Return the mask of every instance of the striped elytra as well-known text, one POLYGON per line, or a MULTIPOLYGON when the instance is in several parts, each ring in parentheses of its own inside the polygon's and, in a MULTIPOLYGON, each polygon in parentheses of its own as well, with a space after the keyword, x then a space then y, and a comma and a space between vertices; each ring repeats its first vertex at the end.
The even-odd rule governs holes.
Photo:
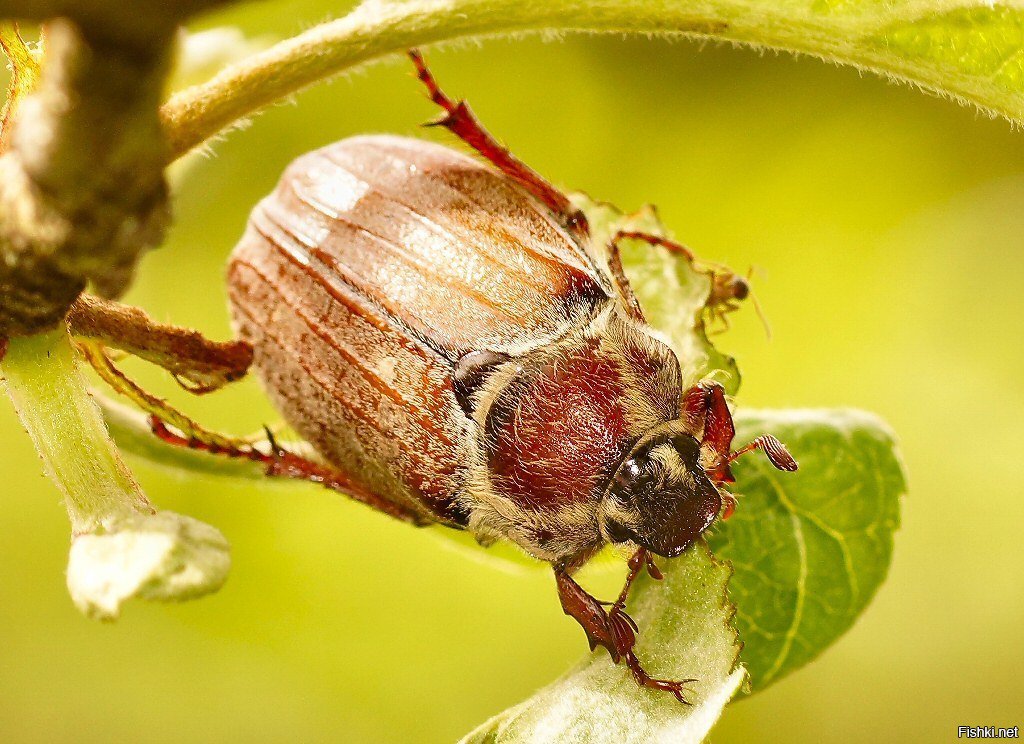
POLYGON ((255 348, 255 365, 272 399, 287 421, 330 463, 373 493, 419 511, 427 519, 472 530, 481 540, 508 537, 540 558, 558 559, 603 542, 597 511, 602 489, 630 446, 650 427, 677 417, 681 377, 674 354, 629 318, 598 253, 585 246, 520 185, 470 157, 436 144, 391 136, 359 136, 301 156, 286 169, 276 189, 256 206, 229 266, 230 301, 237 330, 255 348), (497 361, 476 370, 468 409, 456 399, 455 371, 483 351, 497 361))

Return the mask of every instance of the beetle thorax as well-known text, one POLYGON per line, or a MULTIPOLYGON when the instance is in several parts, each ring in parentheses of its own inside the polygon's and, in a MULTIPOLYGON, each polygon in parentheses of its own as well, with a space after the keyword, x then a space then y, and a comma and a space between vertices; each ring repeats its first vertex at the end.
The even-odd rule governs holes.
POLYGON ((676 416, 680 387, 678 363, 669 349, 611 309, 598 315, 584 328, 560 340, 508 361, 489 379, 477 399, 474 417, 476 424, 467 484, 461 500, 471 514, 469 528, 483 543, 506 537, 540 559, 556 562, 589 552, 604 542, 597 515, 600 498, 620 461, 644 432, 676 416))

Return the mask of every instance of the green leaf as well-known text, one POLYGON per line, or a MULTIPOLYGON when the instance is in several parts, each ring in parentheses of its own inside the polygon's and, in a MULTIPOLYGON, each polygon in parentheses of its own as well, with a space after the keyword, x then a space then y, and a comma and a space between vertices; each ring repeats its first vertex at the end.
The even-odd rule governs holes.
POLYGON ((899 18, 864 36, 863 44, 882 59, 892 57, 896 63, 894 73, 901 71, 928 70, 934 82, 924 84, 945 95, 1003 115, 1019 124, 1024 120, 1024 11, 1018 3, 952 2, 932 2, 921 8, 905 1, 899 18))
MULTIPOLYGON (((707 272, 697 270, 685 259, 641 240, 629 239, 618 242, 627 277, 642 306, 646 319, 678 356, 684 375, 684 389, 706 377, 712 377, 721 383, 730 394, 735 394, 740 384, 740 374, 734 359, 716 350, 706 334, 705 323, 706 307, 711 289, 711 279, 707 272)), ((660 237, 671 237, 662 224, 654 207, 648 204, 634 214, 625 214, 611 204, 595 201, 583 194, 572 194, 574 204, 585 212, 589 222, 594 246, 607 258, 607 248, 612 238, 619 230, 650 233, 660 237)))
POLYGON ((309 85, 359 65, 413 47, 465 38, 565 31, 641 34, 725 40, 754 47, 784 50, 875 72, 1024 124, 1024 9, 1016 1, 954 0, 706 0, 699 2, 672 0, 367 0, 345 17, 319 25, 224 70, 209 81, 173 95, 161 112, 171 152, 176 157, 258 110, 309 85))
POLYGON ((906 490, 904 470, 889 428, 874 415, 852 410, 799 410, 791 411, 745 411, 737 418, 738 442, 743 443, 762 433, 772 433, 787 444, 801 465, 797 473, 779 473, 765 459, 750 454, 734 465, 739 502, 735 514, 708 538, 715 555, 731 562, 735 573, 728 588, 737 608, 736 625, 745 646, 741 657, 750 674, 753 691, 757 691, 812 660, 850 628, 884 581, 890 564, 894 533, 899 524, 900 499, 906 490))
POLYGON ((740 645, 729 621, 734 611, 724 593, 730 569, 713 558, 703 541, 682 557, 665 565, 663 582, 656 582, 645 576, 637 581, 630 611, 641 629, 637 651, 651 673, 661 677, 698 679, 690 685, 692 706, 683 706, 670 695, 639 688, 623 666, 614 666, 604 650, 592 654, 569 673, 520 704, 487 721, 463 739, 464 744, 570 742, 624 744, 663 741, 683 744, 702 741, 744 679, 744 668, 735 666, 740 645))

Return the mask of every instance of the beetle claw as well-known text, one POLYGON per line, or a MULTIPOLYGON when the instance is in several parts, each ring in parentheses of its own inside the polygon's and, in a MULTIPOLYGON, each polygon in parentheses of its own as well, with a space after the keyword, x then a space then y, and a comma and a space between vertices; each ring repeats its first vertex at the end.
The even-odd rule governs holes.
POLYGON ((646 566, 649 576, 653 579, 658 581, 663 580, 664 576, 660 569, 655 562, 652 553, 646 553, 646 566))
POLYGON ((677 680, 669 680, 652 677, 646 673, 635 654, 631 650, 625 657, 626 662, 636 682, 640 685, 649 689, 668 692, 678 701, 684 705, 693 705, 684 695, 684 689, 687 684, 699 681, 692 678, 677 680))

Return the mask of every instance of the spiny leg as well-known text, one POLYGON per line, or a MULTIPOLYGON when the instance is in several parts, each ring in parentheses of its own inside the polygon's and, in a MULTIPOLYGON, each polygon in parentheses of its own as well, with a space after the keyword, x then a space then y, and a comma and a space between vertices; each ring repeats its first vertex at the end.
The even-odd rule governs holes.
POLYGON ((628 570, 627 576, 620 594, 611 606, 624 608, 632 585, 644 566, 652 578, 661 581, 664 577, 654 561, 653 555, 646 548, 639 548, 630 559, 627 564, 628 570))
POLYGON ((623 267, 618 241, 623 235, 620 231, 613 237, 608 246, 609 254, 608 262, 610 271, 625 302, 628 310, 633 318, 644 323, 645 318, 639 301, 634 292, 623 267))
POLYGON ((256 439, 227 436, 204 428, 166 402, 147 392, 114 365, 101 344, 81 340, 78 345, 84 356, 100 377, 116 391, 126 396, 150 415, 150 426, 154 434, 166 443, 232 458, 246 459, 265 465, 267 476, 299 479, 317 483, 397 519, 419 525, 426 523, 419 514, 410 509, 382 498, 361 487, 340 470, 288 451, 277 442, 269 429, 265 429, 268 451, 264 452, 256 446, 256 439))
MULTIPOLYGON (((623 240, 640 240, 650 245, 663 247, 671 253, 682 257, 695 267, 699 260, 691 250, 677 242, 652 233, 628 230, 618 230, 613 236, 608 244, 609 258, 609 268, 632 316, 638 320, 644 320, 642 309, 638 299, 629 283, 623 267, 619 243, 623 240)), ((711 273, 712 289, 709 298, 709 306, 713 299, 716 279, 718 274, 711 273)))
POLYGON ((251 447, 252 440, 233 437, 229 437, 207 430, 173 407, 165 401, 148 392, 121 371, 112 361, 106 348, 101 344, 94 341, 79 340, 77 344, 80 351, 102 380, 118 393, 128 398, 139 408, 153 417, 169 424, 182 432, 186 440, 201 446, 208 451, 228 453, 251 447))
POLYGON ((501 171, 521 185, 555 214, 564 225, 579 235, 587 235, 589 231, 586 219, 582 212, 574 207, 564 193, 527 165, 514 156, 493 137, 476 118, 464 100, 453 102, 440 88, 427 66, 422 54, 413 48, 408 53, 416 68, 418 77, 426 87, 431 100, 445 111, 444 117, 432 124, 446 127, 501 171))
POLYGON ((694 253, 687 247, 677 242, 652 233, 641 231, 619 230, 612 239, 612 243, 624 239, 631 239, 640 240, 650 245, 663 247, 671 253, 681 256, 692 264, 696 264, 698 259, 694 253))
MULTIPOLYGON (((700 258, 691 249, 677 241, 652 233, 644 231, 626 230, 618 230, 612 240, 633 239, 645 242, 652 246, 661 247, 673 254, 681 257, 688 261, 694 269, 710 276, 713 284, 709 302, 715 302, 722 291, 727 286, 734 285, 738 289, 745 286, 749 292, 749 287, 744 279, 736 274, 726 265, 700 258)), ((743 299, 744 296, 736 296, 736 299, 743 299)))
POLYGON ((607 612, 602 602, 583 590, 564 567, 555 567, 555 577, 563 612, 577 621, 586 633, 592 651, 599 645, 608 651, 614 663, 625 662, 637 684, 649 688, 669 692, 682 703, 689 705, 683 694, 683 686, 696 680, 668 680, 652 677, 645 671, 634 650, 636 642, 637 625, 624 609, 630 588, 645 564, 653 579, 661 579, 662 575, 645 549, 639 549, 629 561, 629 570, 622 592, 607 612))
MULTIPOLYGON (((740 309, 738 302, 750 297, 769 338, 771 337, 770 327, 757 299, 752 294, 749 281, 749 273, 746 279, 738 275, 731 269, 725 265, 707 261, 699 258, 690 249, 678 242, 648 232, 619 230, 611 240, 612 245, 623 239, 634 239, 644 241, 650 245, 664 248, 671 253, 682 257, 689 262, 694 269, 709 276, 711 285, 705 309, 710 320, 719 322, 722 327, 710 333, 721 333, 729 330, 730 324, 727 315, 740 309)), ((612 267, 613 276, 616 270, 612 267)), ((621 257, 617 260, 621 264, 621 257)))
POLYGON ((251 443, 225 448, 210 445, 200 440, 184 437, 174 432, 157 416, 151 416, 150 425, 155 435, 168 444, 202 450, 215 455, 247 459, 266 465, 266 476, 305 480, 318 484, 399 520, 420 526, 428 523, 415 511, 380 497, 357 484, 343 472, 332 467, 288 451, 277 442, 270 430, 265 430, 270 452, 264 452, 251 443))

